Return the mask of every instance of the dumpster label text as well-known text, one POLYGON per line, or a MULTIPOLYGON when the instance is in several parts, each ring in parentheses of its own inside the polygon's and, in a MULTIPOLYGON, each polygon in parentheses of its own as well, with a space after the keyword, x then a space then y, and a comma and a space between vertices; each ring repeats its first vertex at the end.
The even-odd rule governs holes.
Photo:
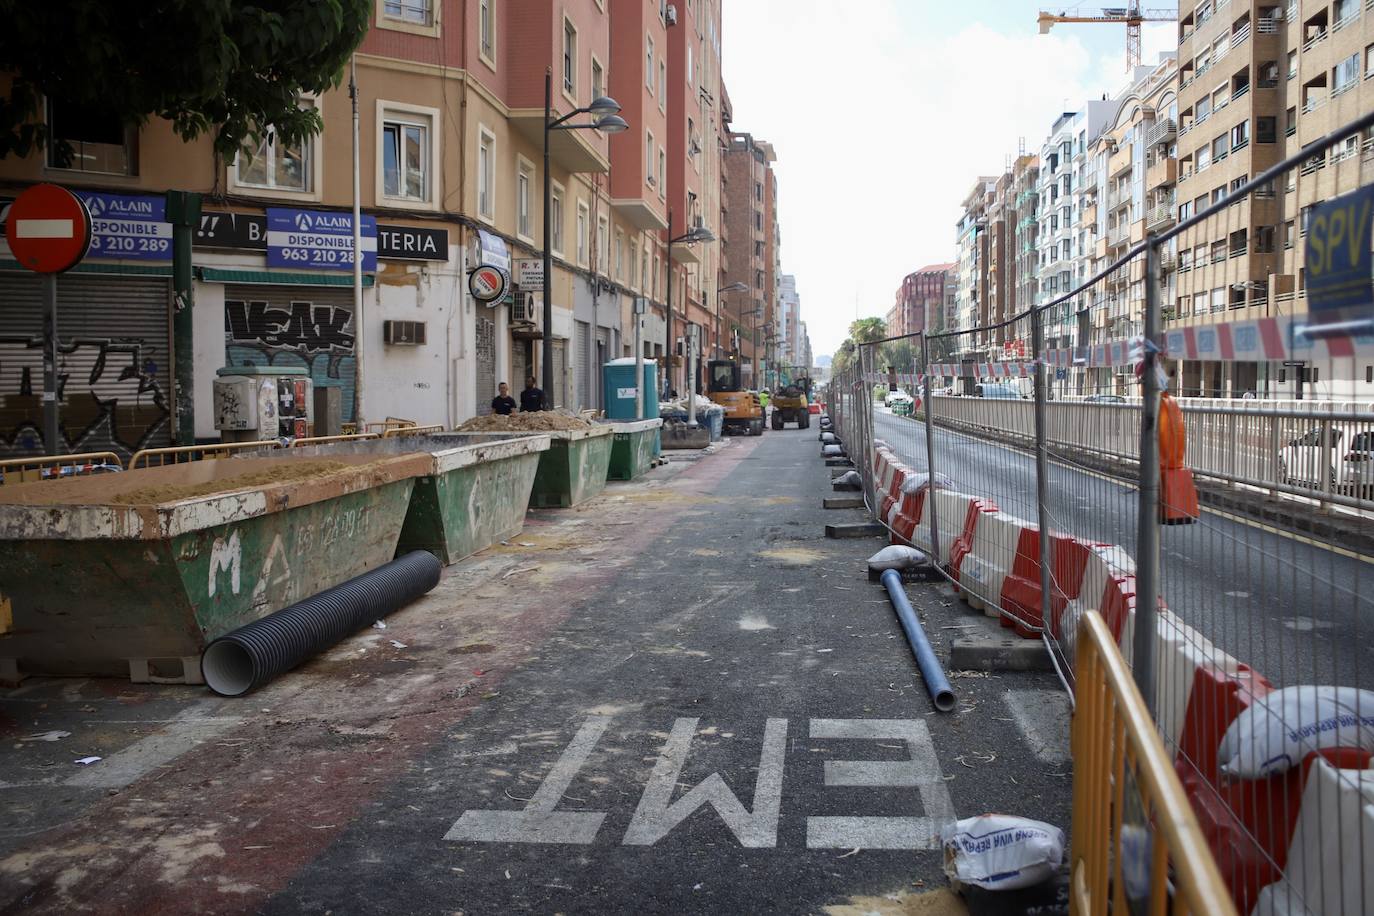
MULTIPOLYGON (((940 824, 956 817, 925 721, 904 719, 810 719, 809 740, 879 741, 882 747, 903 749, 900 759, 825 761, 823 781, 825 787, 904 788, 918 790, 921 814, 878 816, 806 816, 806 846, 813 849, 938 849, 940 824)), ((764 723, 761 753, 755 773, 751 807, 747 808, 718 772, 690 787, 682 780, 700 722, 699 718, 676 718, 620 843, 627 846, 653 846, 700 809, 709 807, 743 848, 776 848, 790 723, 784 718, 769 718, 764 723), (680 787, 686 791, 673 800, 680 787)), ((444 837, 456 841, 587 845, 595 842, 608 812, 557 808, 591 757, 611 722, 610 716, 594 716, 587 719, 553 765, 525 807, 519 810, 466 810, 444 837)))

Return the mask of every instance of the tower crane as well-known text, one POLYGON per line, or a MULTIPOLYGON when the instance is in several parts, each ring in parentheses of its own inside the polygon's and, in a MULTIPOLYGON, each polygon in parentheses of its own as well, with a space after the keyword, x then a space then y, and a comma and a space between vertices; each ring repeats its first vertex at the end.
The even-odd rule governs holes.
POLYGON ((1094 14, 1090 11, 1076 9, 1062 10, 1057 13, 1041 10, 1038 20, 1040 34, 1047 34, 1056 23, 1124 23, 1127 27, 1127 69, 1129 73, 1141 63, 1141 26, 1143 22, 1177 21, 1178 15, 1177 9, 1159 8, 1143 8, 1133 1, 1128 7, 1104 8, 1094 14))

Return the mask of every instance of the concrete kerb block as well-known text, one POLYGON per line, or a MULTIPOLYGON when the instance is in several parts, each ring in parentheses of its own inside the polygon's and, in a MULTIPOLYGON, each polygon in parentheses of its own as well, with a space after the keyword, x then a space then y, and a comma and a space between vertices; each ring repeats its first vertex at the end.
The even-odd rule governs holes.
POLYGON ((1032 671, 1053 670, 1053 662, 1042 640, 1024 639, 998 625, 997 621, 987 617, 968 615, 970 627, 965 634, 951 641, 949 666, 951 670, 1032 671))
POLYGON ((860 509, 864 508, 864 502, 862 497, 830 497, 822 499, 822 505, 823 509, 860 509))
POLYGON ((846 457, 827 457, 824 462, 825 466, 829 467, 850 468, 854 467, 853 461, 846 457))
POLYGON ((885 534, 886 530, 882 525, 875 522, 861 522, 857 523, 849 523, 829 524, 825 525, 825 537, 832 539, 854 539, 879 536, 885 534))

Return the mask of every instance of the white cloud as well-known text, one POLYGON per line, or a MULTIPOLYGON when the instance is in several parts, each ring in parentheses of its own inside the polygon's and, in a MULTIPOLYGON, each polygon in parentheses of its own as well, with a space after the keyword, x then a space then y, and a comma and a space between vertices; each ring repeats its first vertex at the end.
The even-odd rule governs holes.
MULTIPOLYGON (((884 314, 904 274, 927 263, 954 260, 959 204, 980 174, 999 174, 1023 137, 1028 151, 1037 151, 1057 114, 1124 84, 1124 29, 1116 54, 1095 55, 1071 29, 1037 36, 1032 16, 1024 30, 1003 34, 977 22, 942 34, 926 30, 901 0, 844 3, 845 15, 836 16, 833 0, 736 0, 725 5, 723 61, 737 128, 773 142, 777 148, 783 270, 797 275, 803 315, 817 353, 833 352, 856 314, 884 314)), ((1171 44, 1172 26, 1147 29, 1145 55, 1152 62, 1157 48, 1171 44)))

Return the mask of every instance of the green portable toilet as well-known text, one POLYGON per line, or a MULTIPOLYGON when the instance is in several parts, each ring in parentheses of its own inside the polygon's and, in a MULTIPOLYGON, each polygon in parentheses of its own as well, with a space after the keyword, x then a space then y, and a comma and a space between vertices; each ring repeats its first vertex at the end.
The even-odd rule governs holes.
MULTIPOLYGON (((635 415, 635 376, 636 358, 626 357, 607 362, 603 366, 603 388, 606 418, 614 420, 630 420, 641 419, 635 415)), ((657 364, 647 359, 644 364, 643 388, 644 404, 644 418, 653 419, 659 417, 659 404, 657 390, 657 364)))

